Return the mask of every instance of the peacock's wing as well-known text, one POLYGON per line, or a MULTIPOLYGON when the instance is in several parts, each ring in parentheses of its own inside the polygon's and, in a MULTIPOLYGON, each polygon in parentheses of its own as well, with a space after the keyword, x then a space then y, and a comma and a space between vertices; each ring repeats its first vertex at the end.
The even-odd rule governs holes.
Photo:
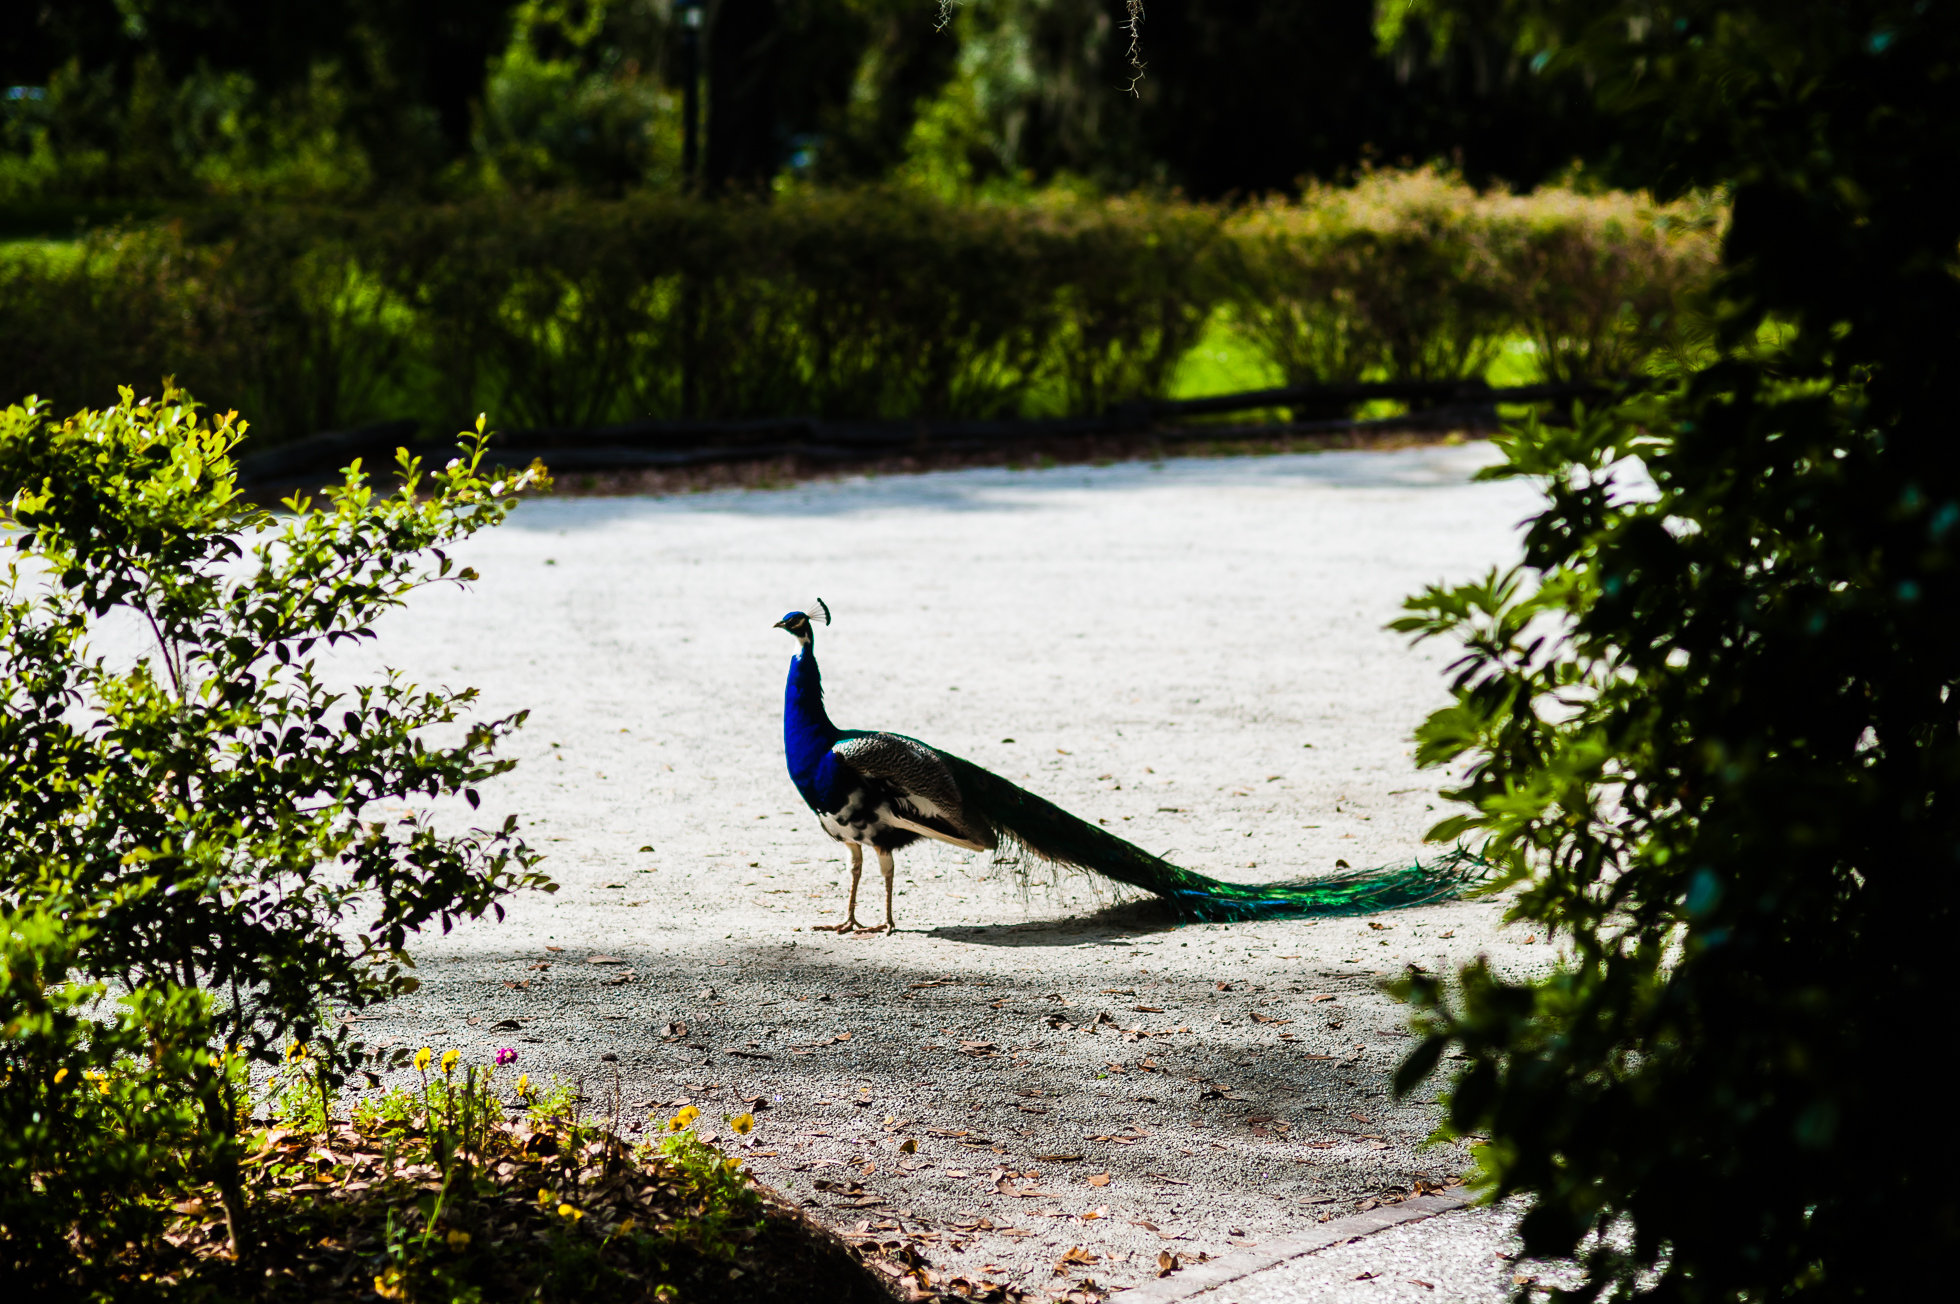
POLYGON ((938 751, 919 741, 891 733, 851 733, 832 746, 833 754, 866 779, 880 781, 890 790, 891 814, 901 823, 927 835, 980 850, 992 849, 997 842, 989 825, 969 813, 951 769, 938 751))

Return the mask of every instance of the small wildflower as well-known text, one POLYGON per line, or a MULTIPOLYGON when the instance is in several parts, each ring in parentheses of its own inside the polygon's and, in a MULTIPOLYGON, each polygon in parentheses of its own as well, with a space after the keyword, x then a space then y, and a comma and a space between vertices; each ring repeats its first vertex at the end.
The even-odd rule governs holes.
POLYGON ((57 1069, 53 1077, 53 1082, 57 1084, 61 1083, 69 1075, 69 1069, 64 1066, 57 1069))
POLYGON ((540 1204, 548 1207, 554 1198, 550 1192, 546 1189, 541 1188, 538 1192, 538 1199, 540 1204))
POLYGON ((425 1047, 418 1051, 414 1058, 413 1065, 418 1072, 426 1072, 433 1055, 431 1048, 425 1047))
POLYGON ((518 1054, 512 1047, 499 1048, 495 1053, 494 1061, 497 1066, 503 1066, 516 1062, 518 1054))
POLYGON ((286 1057, 289 1062, 305 1058, 307 1054, 304 1044, 295 1039, 290 1045, 286 1057))
POLYGON ((688 1105, 677 1112, 669 1121, 667 1125, 668 1129, 674 1131, 681 1131, 690 1126, 700 1115, 700 1110, 692 1105, 688 1105))
POLYGON ((375 1292, 384 1300, 406 1300, 406 1291, 403 1276, 398 1268, 391 1267, 373 1279, 375 1292))
POLYGON ((576 1221, 585 1217, 584 1212, 566 1203, 562 1203, 558 1206, 557 1213, 560 1217, 576 1221))
POLYGON ((460 1058, 460 1051, 452 1049, 445 1052, 440 1059, 441 1069, 445 1076, 452 1073, 460 1058))
POLYGON ((528 1074, 521 1074, 516 1085, 516 1091, 520 1097, 528 1097, 530 1093, 530 1085, 528 1074))
POLYGON ((460 1230, 450 1230, 445 1238, 450 1250, 460 1252, 470 1244, 472 1238, 470 1233, 460 1230))
POLYGON ((739 1115, 726 1119, 729 1126, 736 1134, 746 1136, 754 1130, 755 1122, 752 1113, 745 1112, 739 1115))

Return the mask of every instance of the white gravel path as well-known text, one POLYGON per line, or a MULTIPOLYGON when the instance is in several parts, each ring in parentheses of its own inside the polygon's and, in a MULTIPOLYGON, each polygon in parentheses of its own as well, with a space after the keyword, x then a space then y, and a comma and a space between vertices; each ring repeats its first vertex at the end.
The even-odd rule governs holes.
POLYGON ((793 642, 770 623, 821 594, 837 614, 817 645, 839 724, 899 730, 968 756, 1186 866, 1245 881, 1428 855, 1420 837, 1439 816, 1438 775, 1413 769, 1410 731, 1443 697, 1448 647, 1413 648, 1384 628, 1409 592, 1514 560, 1530 486, 1469 483, 1492 450, 1475 445, 1026 471, 983 470, 680 497, 540 500, 460 552, 484 577, 471 592, 433 591, 383 623, 375 655, 417 679, 479 685, 489 712, 530 709, 516 772, 486 791, 484 816, 519 811, 564 890, 514 901, 505 922, 469 925, 418 947, 424 990, 375 1014, 374 1037, 483 1055, 511 1044, 530 1073, 581 1077, 596 1100, 618 1079, 634 1120, 692 1098, 710 1131, 745 1098, 764 1097, 752 1166, 835 1224, 889 1240, 920 1230, 935 1270, 1047 1289, 1063 1250, 1085 1248, 1071 1275, 1121 1287, 1147 1278, 1159 1248, 1212 1255, 1462 1170, 1459 1150, 1420 1148, 1435 1108, 1387 1098, 1387 1076, 1408 1043, 1402 1013, 1373 986, 1409 961, 1438 969, 1484 950, 1513 972, 1549 964, 1551 947, 1499 923, 1496 903, 1468 901, 1360 920, 1174 927, 1146 906, 1107 907, 1080 878, 1025 894, 978 859, 943 847, 899 853, 898 935, 844 937, 811 929, 841 919, 845 859, 802 807, 781 766, 780 693, 793 642))

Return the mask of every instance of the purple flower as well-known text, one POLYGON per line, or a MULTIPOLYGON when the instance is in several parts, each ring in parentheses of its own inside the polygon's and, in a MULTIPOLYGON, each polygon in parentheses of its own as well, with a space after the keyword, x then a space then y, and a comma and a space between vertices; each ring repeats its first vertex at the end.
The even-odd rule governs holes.
POLYGON ((516 1061, 519 1055, 513 1048, 499 1048, 495 1053, 495 1064, 499 1066, 507 1065, 516 1061))

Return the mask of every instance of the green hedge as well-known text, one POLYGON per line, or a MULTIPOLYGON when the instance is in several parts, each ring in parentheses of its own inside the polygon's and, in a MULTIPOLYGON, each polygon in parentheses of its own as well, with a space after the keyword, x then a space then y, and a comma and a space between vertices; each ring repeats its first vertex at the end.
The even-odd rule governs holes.
POLYGON ((1215 323, 1237 330, 1291 381, 1452 377, 1479 372, 1506 338, 1531 337, 1556 378, 1628 372, 1661 343, 1715 256, 1711 214, 1624 195, 1485 197, 1434 171, 1373 174, 1352 188, 1314 190, 1298 203, 1235 210, 1142 199, 947 205, 901 190, 790 196, 765 205, 670 199, 500 201, 355 213, 279 208, 194 216, 91 236, 78 247, 16 248, 0 272, 0 397, 44 396, 60 411, 112 400, 118 379, 173 374, 215 403, 248 412, 262 437, 276 440, 402 414, 448 429, 488 409, 509 426, 581 426, 653 416, 996 416, 1094 412, 1124 400, 1165 396, 1179 363, 1215 323))

